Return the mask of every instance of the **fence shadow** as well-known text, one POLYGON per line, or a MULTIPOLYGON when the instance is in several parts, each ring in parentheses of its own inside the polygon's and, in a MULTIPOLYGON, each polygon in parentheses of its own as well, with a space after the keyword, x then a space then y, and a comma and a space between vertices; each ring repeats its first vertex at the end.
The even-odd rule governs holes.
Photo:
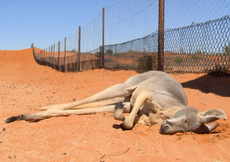
POLYGON ((194 80, 189 81, 181 83, 183 84, 181 85, 185 88, 197 89, 205 93, 213 93, 220 96, 226 97, 230 97, 230 77, 214 77, 207 74, 201 77, 194 80))

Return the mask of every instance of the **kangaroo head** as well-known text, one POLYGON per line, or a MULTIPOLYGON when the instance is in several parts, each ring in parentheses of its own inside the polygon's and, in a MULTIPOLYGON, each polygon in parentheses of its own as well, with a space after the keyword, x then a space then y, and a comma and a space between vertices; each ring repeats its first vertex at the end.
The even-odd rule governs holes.
POLYGON ((170 119, 166 120, 161 124, 160 131, 161 134, 174 134, 180 132, 187 132, 191 131, 197 133, 208 133, 215 129, 218 125, 215 121, 219 119, 224 119, 226 121, 227 117, 224 111, 217 109, 211 109, 207 111, 203 112, 201 112, 197 109, 192 107, 184 107, 176 112, 176 113, 172 115, 170 119))

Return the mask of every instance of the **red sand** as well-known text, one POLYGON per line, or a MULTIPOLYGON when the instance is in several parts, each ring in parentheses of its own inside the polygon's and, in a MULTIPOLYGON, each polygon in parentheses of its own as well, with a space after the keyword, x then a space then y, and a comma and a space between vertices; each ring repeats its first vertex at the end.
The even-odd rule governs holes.
MULTIPOLYGON (((102 114, 61 117, 51 118, 35 123, 30 123, 22 121, 6 124, 3 121, 10 116, 25 113, 33 113, 37 107, 57 103, 70 102, 74 99, 81 99, 91 95, 117 83, 123 82, 128 78, 138 73, 132 71, 110 71, 102 69, 85 71, 76 73, 64 73, 56 71, 48 67, 38 65, 34 60, 31 49, 16 51, 0 51, 0 97, 0 161, 69 161, 99 161, 102 157, 101 161, 166 161, 200 161, 215 162, 230 161, 230 120, 224 121, 219 121, 220 126, 210 134, 199 135, 192 133, 179 133, 171 136, 159 134, 159 125, 149 127, 141 125, 136 125, 133 130, 127 131, 123 131, 115 128, 120 122, 114 120, 111 114, 102 114)), ((184 86, 188 97, 189 105, 204 110, 212 108, 218 108, 223 110, 227 113, 228 119, 230 116, 230 78, 213 78, 205 74, 171 74, 184 86)))

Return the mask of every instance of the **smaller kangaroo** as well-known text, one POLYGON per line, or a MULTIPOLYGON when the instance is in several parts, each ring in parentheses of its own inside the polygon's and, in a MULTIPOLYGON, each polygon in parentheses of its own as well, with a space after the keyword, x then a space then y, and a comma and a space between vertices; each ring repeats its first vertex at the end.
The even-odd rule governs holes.
POLYGON ((215 120, 222 119, 226 120, 227 117, 224 111, 217 109, 212 109, 202 112, 195 108, 187 106, 187 97, 183 88, 182 85, 168 74, 160 71, 151 71, 133 76, 128 79, 122 84, 118 84, 110 87, 94 95, 84 99, 70 103, 52 105, 39 108, 42 111, 32 114, 22 114, 17 116, 13 116, 4 121, 7 123, 13 122, 17 120, 36 121, 57 116, 65 116, 73 114, 87 114, 107 112, 113 113, 114 119, 123 121, 122 126, 123 129, 131 129, 138 123, 150 126, 157 124, 161 124, 160 129, 160 134, 174 134, 178 132, 187 132, 191 131, 197 133, 208 133, 215 129, 219 124, 215 120), (123 116, 123 113, 130 113, 127 116, 123 116))

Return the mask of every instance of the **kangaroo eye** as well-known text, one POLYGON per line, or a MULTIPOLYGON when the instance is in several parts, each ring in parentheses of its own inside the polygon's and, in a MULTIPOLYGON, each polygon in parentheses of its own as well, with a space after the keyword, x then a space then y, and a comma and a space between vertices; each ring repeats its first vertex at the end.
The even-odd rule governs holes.
POLYGON ((163 126, 163 130, 168 130, 169 129, 169 125, 167 124, 163 126))
POLYGON ((185 123, 188 123, 189 120, 188 117, 185 121, 185 123))

